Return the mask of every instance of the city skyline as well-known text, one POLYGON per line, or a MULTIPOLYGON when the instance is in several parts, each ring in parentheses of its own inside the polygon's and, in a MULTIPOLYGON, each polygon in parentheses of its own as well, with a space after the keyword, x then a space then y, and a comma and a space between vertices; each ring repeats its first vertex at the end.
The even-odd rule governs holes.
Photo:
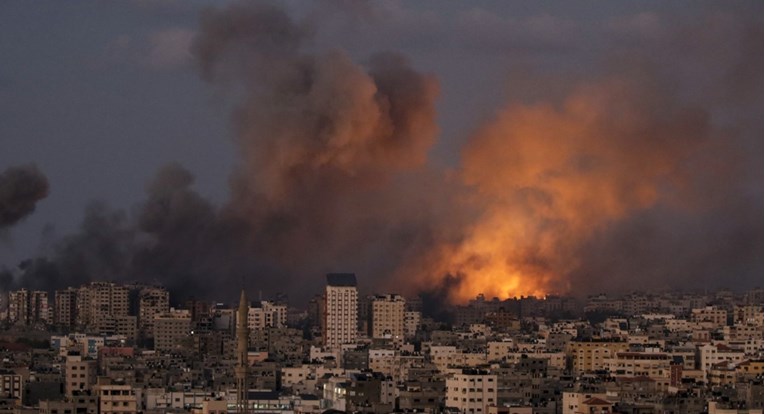
POLYGON ((0 71, 0 138, 0 280, 5 291, 21 287, 50 291, 94 280, 159 282, 179 297, 229 297, 244 287, 271 295, 282 291, 302 302, 321 291, 325 273, 354 272, 362 290, 424 297, 435 302, 464 303, 480 294, 501 298, 660 289, 762 288, 763 272, 762 5, 756 2, 610 3, 594 11, 567 3, 441 2, 408 3, 316 2, 136 2, 110 5, 88 2, 5 3, 0 18, 0 50, 10 59, 0 71))
POLYGON ((412 413, 551 414, 707 412, 711 414, 762 413, 763 323, 762 288, 740 294, 724 290, 700 293, 632 293, 624 296, 592 295, 585 303, 569 297, 525 298, 501 301, 480 296, 463 305, 452 306, 449 320, 424 313, 423 302, 389 294, 358 295, 356 275, 345 273, 327 273, 325 291, 303 307, 268 301, 251 302, 243 289, 238 300, 227 304, 189 300, 180 307, 170 307, 169 291, 154 286, 97 282, 56 292, 54 306, 50 309, 46 291, 9 291, 9 308, 0 310, 1 398, 6 402, 8 413, 56 414, 67 410, 107 414, 130 413, 177 413, 220 414, 238 412, 294 414, 342 412, 364 414, 412 413))

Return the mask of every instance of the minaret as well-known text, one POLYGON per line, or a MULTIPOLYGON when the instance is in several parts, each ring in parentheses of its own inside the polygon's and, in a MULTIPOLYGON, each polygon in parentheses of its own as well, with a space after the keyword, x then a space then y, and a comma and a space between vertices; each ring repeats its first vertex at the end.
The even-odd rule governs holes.
POLYGON ((237 364, 235 368, 235 372, 237 387, 237 413, 247 413, 247 383, 246 379, 247 373, 247 367, 248 341, 249 331, 247 322, 248 312, 248 305, 244 289, 241 290, 239 307, 237 313, 237 326, 236 330, 237 342, 237 364))

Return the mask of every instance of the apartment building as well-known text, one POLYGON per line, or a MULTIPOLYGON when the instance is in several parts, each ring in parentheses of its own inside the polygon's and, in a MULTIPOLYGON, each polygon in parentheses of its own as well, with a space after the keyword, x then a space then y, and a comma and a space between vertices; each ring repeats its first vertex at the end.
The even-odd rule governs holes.
POLYGON ((406 301, 402 296, 394 294, 374 296, 371 301, 371 326, 370 333, 372 338, 379 339, 390 339, 393 343, 398 345, 403 344, 405 335, 405 307, 406 301))
POLYGON ((189 313, 171 312, 155 316, 154 323, 154 349, 158 351, 167 351, 175 349, 179 346, 182 339, 188 338, 191 330, 191 318, 189 313))
POLYGON ((458 410, 462 413, 486 413, 488 405, 495 405, 497 400, 497 376, 484 370, 468 369, 464 369, 459 373, 455 374, 451 377, 446 379, 446 392, 445 405, 458 410))
POLYGON ((342 344, 355 343, 357 336, 358 304, 358 294, 355 274, 349 273, 332 273, 327 275, 327 284, 325 290, 325 298, 323 331, 324 345, 332 349, 339 349, 342 344))

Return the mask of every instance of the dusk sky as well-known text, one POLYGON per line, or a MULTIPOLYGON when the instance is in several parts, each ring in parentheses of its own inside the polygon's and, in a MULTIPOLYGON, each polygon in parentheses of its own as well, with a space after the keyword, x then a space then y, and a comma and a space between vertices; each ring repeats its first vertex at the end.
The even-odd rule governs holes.
POLYGON ((93 279, 160 281, 187 296, 194 289, 229 297, 241 282, 270 294, 281 289, 300 299, 317 293, 327 271, 356 271, 362 290, 436 291, 459 303, 480 293, 502 297, 649 288, 752 288, 763 284, 763 5, 761 1, 545 1, 291 2, 136 1, 5 1, 0 4, 0 170, 27 171, 24 184, 14 183, 14 171, 0 177, 0 271, 15 278, 7 284, 52 289, 93 279), (11 214, 15 196, 38 200, 11 214), (39 259, 18 269, 17 264, 30 257, 39 259), (36 189, 19 195, 8 189, 36 189))

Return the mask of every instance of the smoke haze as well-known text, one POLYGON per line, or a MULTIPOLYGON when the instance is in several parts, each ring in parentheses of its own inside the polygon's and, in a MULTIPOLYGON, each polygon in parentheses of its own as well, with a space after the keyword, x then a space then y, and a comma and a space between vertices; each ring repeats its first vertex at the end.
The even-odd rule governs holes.
POLYGON ((49 187, 48 181, 44 174, 33 165, 9 167, 0 174, 0 231, 13 225, 34 212, 36 203, 48 195, 49 187))
MULTIPOLYGON (((656 56, 646 56, 615 35, 596 72, 574 76, 511 74, 507 82, 519 92, 467 136, 455 167, 439 166, 429 157, 440 133, 436 119, 440 88, 436 74, 422 72, 402 53, 370 51, 362 60, 341 49, 317 48, 313 38, 322 30, 320 15, 301 22, 276 6, 238 2, 224 8, 204 10, 191 49, 202 81, 232 105, 231 123, 239 159, 230 177, 230 199, 218 207, 193 190, 194 176, 178 164, 167 165, 146 187, 146 198, 128 213, 97 203, 88 208, 79 232, 55 242, 47 256, 26 261, 16 270, 3 271, 8 285, 52 289, 96 279, 160 281, 180 297, 229 295, 243 284, 250 290, 285 291, 302 300, 319 291, 326 271, 354 271, 368 290, 390 290, 410 294, 425 291, 431 300, 464 301, 480 293, 502 297, 647 288, 746 287, 762 284, 762 108, 761 91, 762 55, 762 28, 728 26, 703 49, 690 34, 706 30, 693 26, 663 33, 656 56), (715 61, 715 75, 706 80, 694 70, 710 62, 731 43, 740 48, 715 61), (685 50, 691 67, 678 69, 661 64, 685 50)), ((47 191, 47 184, 6 203, 6 172, 0 178, 0 228, 21 219, 47 191)), ((620 34, 659 24, 648 15, 639 19, 610 21, 608 28, 620 34)))

